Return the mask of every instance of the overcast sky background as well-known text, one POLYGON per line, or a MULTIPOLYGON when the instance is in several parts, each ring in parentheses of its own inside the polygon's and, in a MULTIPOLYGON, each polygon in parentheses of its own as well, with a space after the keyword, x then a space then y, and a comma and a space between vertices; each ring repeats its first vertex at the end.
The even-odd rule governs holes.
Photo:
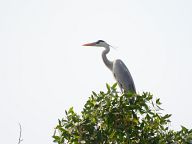
POLYGON ((172 113, 172 119, 171 128, 178 130, 181 124, 192 129, 192 107, 191 103, 192 99, 192 33, 192 1, 188 0, 163 0, 159 1, 149 0, 137 0, 133 1, 129 0, 83 0, 79 1, 71 0, 35 0, 31 1, 27 0, 1 0, 0 3, 0 105, 0 144, 12 144, 18 142, 19 132, 19 122, 23 127, 22 136, 23 140, 22 144, 45 144, 52 143, 52 137, 58 118, 64 117, 65 110, 74 105, 74 110, 80 112, 82 108, 92 91, 106 90, 105 83, 113 84, 115 81, 111 73, 105 66, 102 61, 101 56, 102 48, 89 47, 81 47, 82 44, 102 39, 117 48, 117 50, 110 50, 109 59, 119 58, 123 60, 132 74, 138 93, 145 91, 149 91, 162 100, 165 113, 172 113))

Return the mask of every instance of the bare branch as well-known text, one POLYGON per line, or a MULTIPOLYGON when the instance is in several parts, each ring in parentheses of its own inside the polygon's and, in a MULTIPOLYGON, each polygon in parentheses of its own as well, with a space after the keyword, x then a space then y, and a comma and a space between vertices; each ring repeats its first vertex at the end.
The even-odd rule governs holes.
POLYGON ((19 137, 18 144, 19 144, 24 140, 21 138, 22 132, 22 128, 20 123, 19 122, 20 134, 19 132, 19 137))

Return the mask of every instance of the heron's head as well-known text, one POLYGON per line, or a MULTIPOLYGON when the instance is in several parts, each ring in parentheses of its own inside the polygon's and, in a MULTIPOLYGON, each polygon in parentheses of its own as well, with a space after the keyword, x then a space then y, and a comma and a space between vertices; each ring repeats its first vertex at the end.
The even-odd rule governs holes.
POLYGON ((108 44, 104 41, 102 40, 98 40, 98 41, 91 43, 84 44, 83 46, 90 46, 103 47, 108 47, 110 45, 108 44))

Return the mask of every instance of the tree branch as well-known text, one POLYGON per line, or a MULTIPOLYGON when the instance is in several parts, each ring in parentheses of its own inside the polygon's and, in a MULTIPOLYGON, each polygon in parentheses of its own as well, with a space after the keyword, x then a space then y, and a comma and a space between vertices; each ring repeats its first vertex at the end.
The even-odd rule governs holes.
POLYGON ((18 144, 19 144, 24 140, 21 138, 22 132, 22 128, 20 122, 19 124, 20 131, 19 135, 18 144))

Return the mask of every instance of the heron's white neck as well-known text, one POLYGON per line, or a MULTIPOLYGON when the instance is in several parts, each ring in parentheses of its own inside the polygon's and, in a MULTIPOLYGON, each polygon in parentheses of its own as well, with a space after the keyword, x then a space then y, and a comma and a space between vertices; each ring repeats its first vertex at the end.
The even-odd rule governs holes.
POLYGON ((104 48, 106 49, 102 52, 102 57, 103 61, 108 68, 112 71, 113 67, 113 62, 109 60, 108 59, 106 55, 108 54, 110 50, 109 46, 105 46, 104 48))

